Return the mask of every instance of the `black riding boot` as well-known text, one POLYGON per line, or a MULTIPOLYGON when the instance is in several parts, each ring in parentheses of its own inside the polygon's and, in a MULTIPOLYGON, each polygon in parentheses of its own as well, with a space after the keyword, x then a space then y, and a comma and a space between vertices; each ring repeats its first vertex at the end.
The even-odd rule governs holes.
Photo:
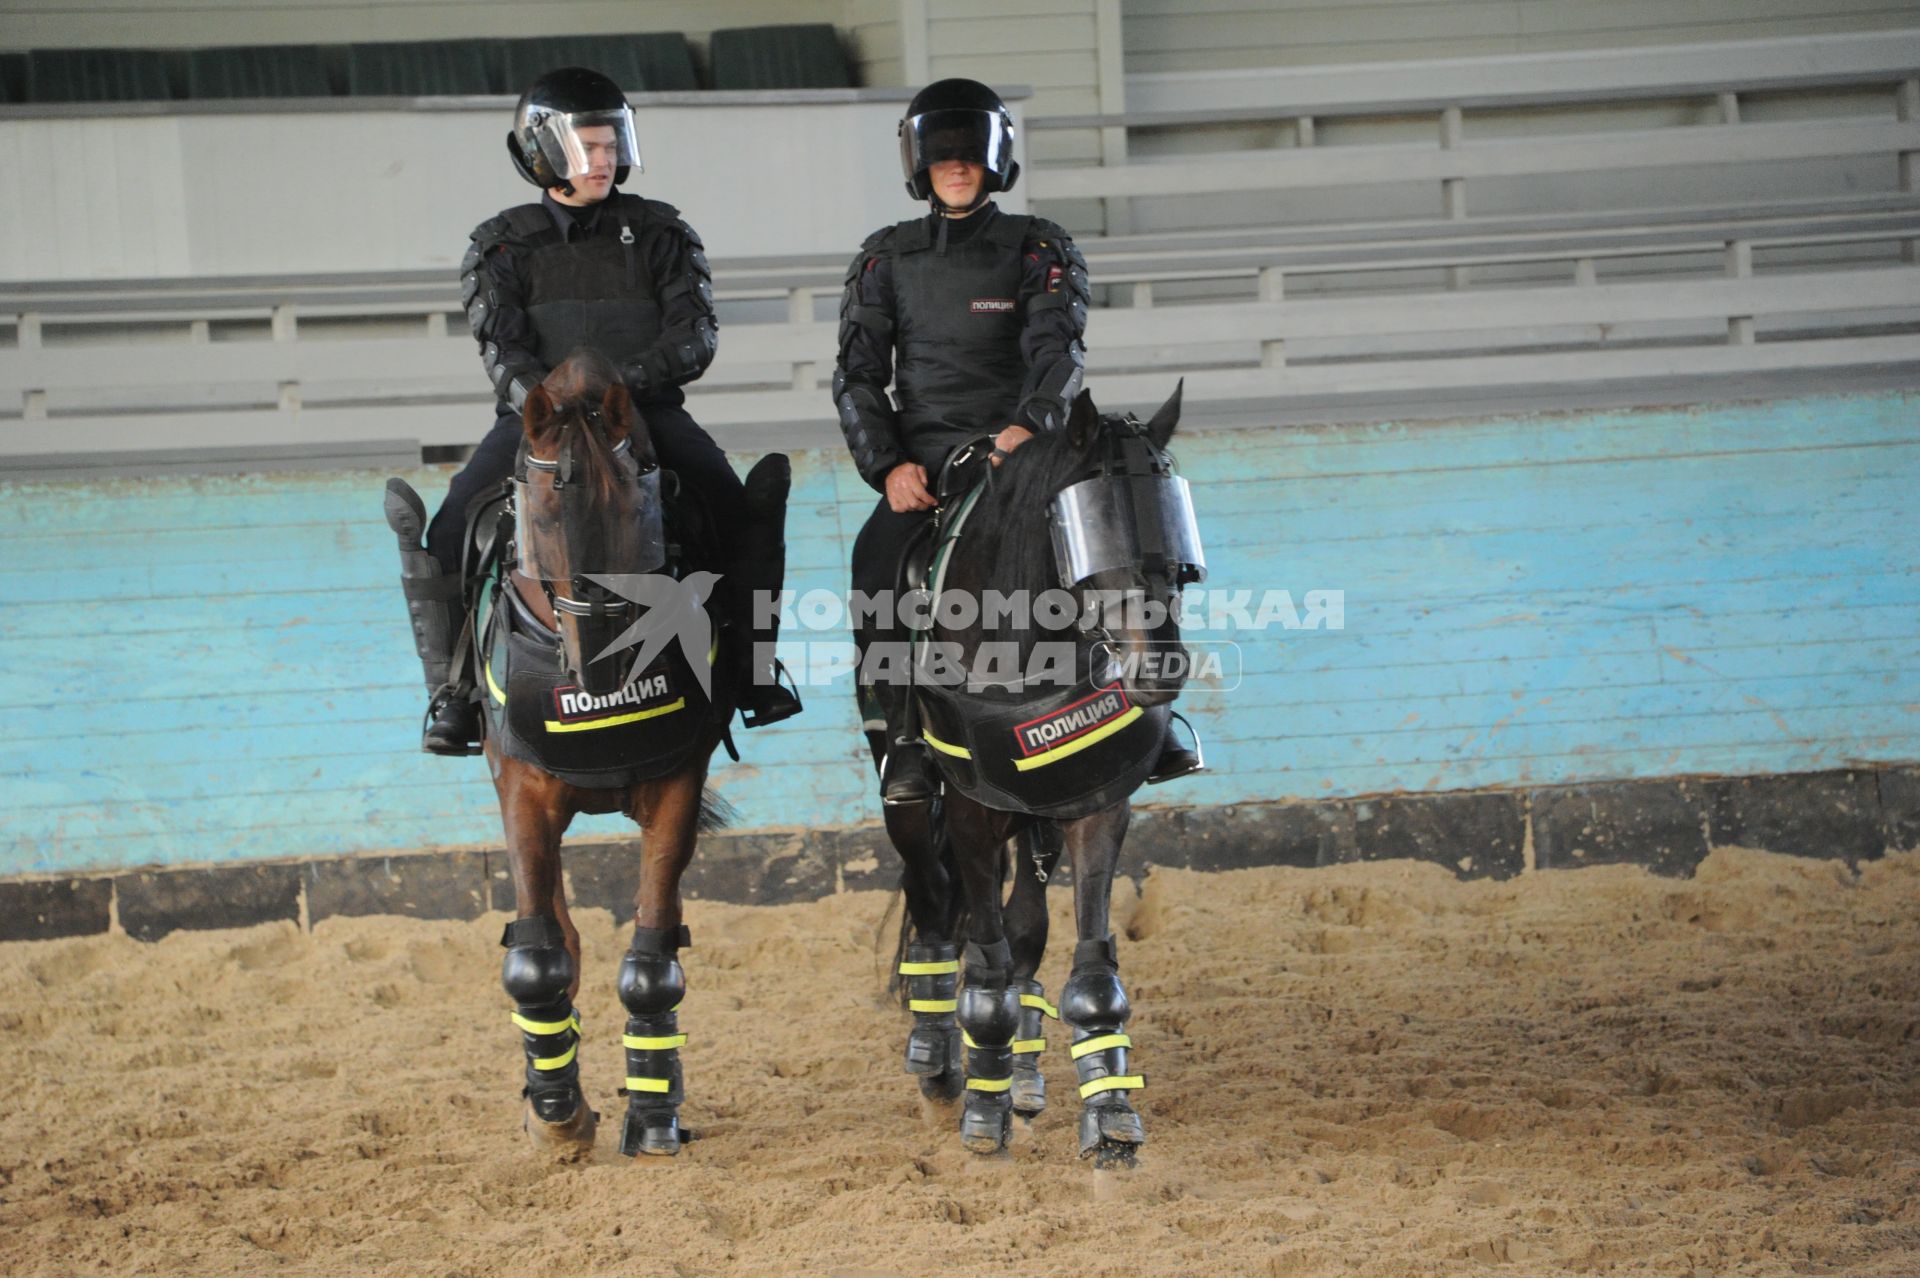
POLYGON ((403 572, 401 582, 430 700, 422 740, 423 751, 459 757, 479 753, 479 709, 464 669, 454 669, 454 651, 466 620, 462 579, 443 573, 437 560, 422 548, 421 537, 426 525, 424 502, 404 480, 393 478, 388 481, 384 507, 387 520, 398 540, 403 572))
POLYGON ((755 729, 799 714, 803 707, 797 692, 780 682, 781 668, 774 654, 779 629, 777 601, 784 583, 784 520, 792 473, 787 455, 773 452, 759 460, 744 479, 746 498, 745 522, 738 534, 736 559, 732 573, 737 622, 746 628, 747 642, 737 645, 741 663, 738 698, 744 726, 755 729))

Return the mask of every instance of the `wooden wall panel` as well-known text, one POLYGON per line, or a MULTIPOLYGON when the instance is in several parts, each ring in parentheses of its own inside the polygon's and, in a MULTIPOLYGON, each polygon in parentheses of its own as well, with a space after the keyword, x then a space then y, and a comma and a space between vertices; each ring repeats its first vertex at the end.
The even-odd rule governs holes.
MULTIPOLYGON (((1679 774, 1780 772, 1920 759, 1920 580, 1904 520, 1920 478, 1920 398, 1885 394, 1650 412, 1200 433, 1177 443, 1199 507, 1212 571, 1193 639, 1237 643, 1243 676, 1234 688, 1195 686, 1183 703, 1205 734, 1213 773, 1146 794, 1147 802, 1193 804, 1528 785, 1679 774), (1244 631, 1225 624, 1269 590, 1344 592, 1344 628, 1244 631)), ((4 485, 0 490, 0 875, 498 842, 498 820, 483 764, 422 756, 415 747, 422 693, 379 506, 382 475, 354 472, 4 485)), ((843 826, 877 816, 847 680, 806 688, 807 714, 774 730, 738 734, 747 760, 715 775, 749 827, 843 826)), ((850 541, 874 499, 835 451, 798 452, 790 522, 790 583, 797 591, 841 589, 850 541)), ((824 673, 847 633, 789 633, 789 664, 824 673)), ((409 476, 432 503, 444 492, 444 468, 409 476)), ((620 819, 590 818, 580 835, 619 833, 620 819)))

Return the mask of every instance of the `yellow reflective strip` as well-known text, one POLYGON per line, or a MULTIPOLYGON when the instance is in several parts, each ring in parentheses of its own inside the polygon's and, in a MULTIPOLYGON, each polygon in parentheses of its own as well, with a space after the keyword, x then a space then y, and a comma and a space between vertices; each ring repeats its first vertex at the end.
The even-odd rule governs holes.
POLYGON ((958 959, 946 961, 930 962, 902 962, 898 969, 899 974, 906 976, 952 974, 957 974, 960 967, 958 959))
POLYGON ((579 1014, 576 1009, 572 1014, 570 1019, 572 1027, 577 1034, 581 1029, 581 1019, 579 1014))
POLYGON ((664 1050, 677 1048, 687 1044, 687 1034, 681 1033, 668 1036, 650 1037, 623 1034, 622 1043, 624 1047, 637 1050, 664 1050))
POLYGON ((490 662, 484 664, 486 681, 491 694, 497 702, 504 705, 507 699, 505 692, 500 689, 492 674, 490 662))
POLYGON ((962 1033, 963 1045, 971 1049, 977 1049, 979 1046, 971 1037, 969 1033, 963 1029, 962 1033))
POLYGON ((664 1094, 671 1091, 671 1080, 663 1078, 650 1078, 629 1076, 626 1080, 627 1090, 633 1092, 657 1093, 664 1094))
POLYGON ((950 756, 970 760, 972 756, 969 749, 942 741, 923 729, 922 738, 926 743, 935 749, 950 756))
POLYGON ((559 1056, 544 1058, 535 1058, 532 1063, 537 1070, 556 1070, 564 1067, 575 1059, 578 1049, 578 1041, 559 1056))
POLYGON ((1082 1099, 1111 1090, 1130 1090, 1144 1087, 1144 1077, 1136 1075, 1130 1076, 1110 1076, 1081 1085, 1079 1092, 1082 1099))
POLYGON ((1071 1048, 1071 1058, 1076 1060, 1098 1051, 1116 1047, 1132 1047, 1130 1037, 1124 1034, 1113 1034, 1092 1038, 1073 1044, 1071 1048))
POLYGON ((1038 1054, 1044 1051, 1046 1044, 1046 1039, 1032 1039, 1030 1040, 1015 1040, 1010 1047, 1015 1054, 1038 1054))
POLYGON ((1043 996, 1031 994, 1021 994, 1020 999, 1021 1006, 1040 1010, 1045 1015, 1053 1019, 1059 1019, 1059 1014, 1057 1008, 1045 1000, 1043 996))
POLYGON ((969 1090, 992 1093, 1003 1092, 1010 1090, 1012 1078, 1000 1079, 968 1078, 965 1087, 969 1090))
POLYGON ((681 710, 685 707, 685 698, 682 697, 667 705, 604 719, 570 724, 548 719, 544 723, 545 730, 550 733, 566 733, 596 730, 619 726, 657 717, 681 710))
POLYGON ((1068 757, 1128 727, 1143 715, 1142 708, 1135 706, 1114 720, 1084 735, 1035 756, 1014 761, 1016 770, 1025 771, 1040 767, 1068 757))
POLYGON ((909 1001, 909 1010, 913 1012, 937 1013, 944 1012, 951 1012, 957 1010, 957 999, 941 999, 927 1000, 915 999, 909 1001))
POLYGON ((534 1021, 514 1012, 511 1017, 513 1025, 528 1033, 542 1036, 559 1034, 570 1029, 576 1030, 580 1027, 577 1018, 546 1022, 534 1021))

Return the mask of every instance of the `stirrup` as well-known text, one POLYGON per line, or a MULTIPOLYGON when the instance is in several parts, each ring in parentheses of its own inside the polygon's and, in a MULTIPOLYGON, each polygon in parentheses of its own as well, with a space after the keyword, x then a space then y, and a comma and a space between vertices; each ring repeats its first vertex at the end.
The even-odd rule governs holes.
POLYGON ((1167 730, 1167 738, 1160 755, 1147 779, 1147 784, 1157 784, 1206 770, 1201 743, 1197 732, 1186 718, 1176 711, 1171 711, 1167 730), (1174 737, 1173 724, 1176 720, 1185 727, 1193 742, 1191 750, 1183 746, 1174 737))
POLYGON ((773 682, 766 684, 749 684, 742 696, 739 712, 744 726, 751 729, 776 723, 798 714, 805 708, 797 690, 797 685, 783 663, 776 658, 773 663, 773 682), (761 698, 754 704, 748 704, 747 697, 761 698))

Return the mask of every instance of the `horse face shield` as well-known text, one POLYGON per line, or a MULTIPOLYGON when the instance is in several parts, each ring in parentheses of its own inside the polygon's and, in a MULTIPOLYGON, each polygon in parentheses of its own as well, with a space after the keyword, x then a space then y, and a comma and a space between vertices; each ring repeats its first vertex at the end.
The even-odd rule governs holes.
POLYGON ((1139 569, 1151 578, 1160 577, 1174 587, 1205 580, 1206 563, 1187 481, 1173 472, 1167 457, 1139 435, 1120 440, 1095 476, 1062 489, 1049 508, 1049 523, 1060 584, 1070 589, 1082 586, 1098 573, 1115 569, 1139 569))
POLYGON ((554 462, 523 455, 523 466, 514 479, 515 511, 523 526, 516 540, 516 568, 522 575, 545 582, 569 582, 595 575, 654 572, 665 564, 666 544, 659 469, 653 468, 641 473, 625 440, 613 449, 623 492, 610 508, 630 507, 630 518, 607 519, 608 508, 598 507, 584 486, 592 480, 576 478, 567 446, 554 462))

